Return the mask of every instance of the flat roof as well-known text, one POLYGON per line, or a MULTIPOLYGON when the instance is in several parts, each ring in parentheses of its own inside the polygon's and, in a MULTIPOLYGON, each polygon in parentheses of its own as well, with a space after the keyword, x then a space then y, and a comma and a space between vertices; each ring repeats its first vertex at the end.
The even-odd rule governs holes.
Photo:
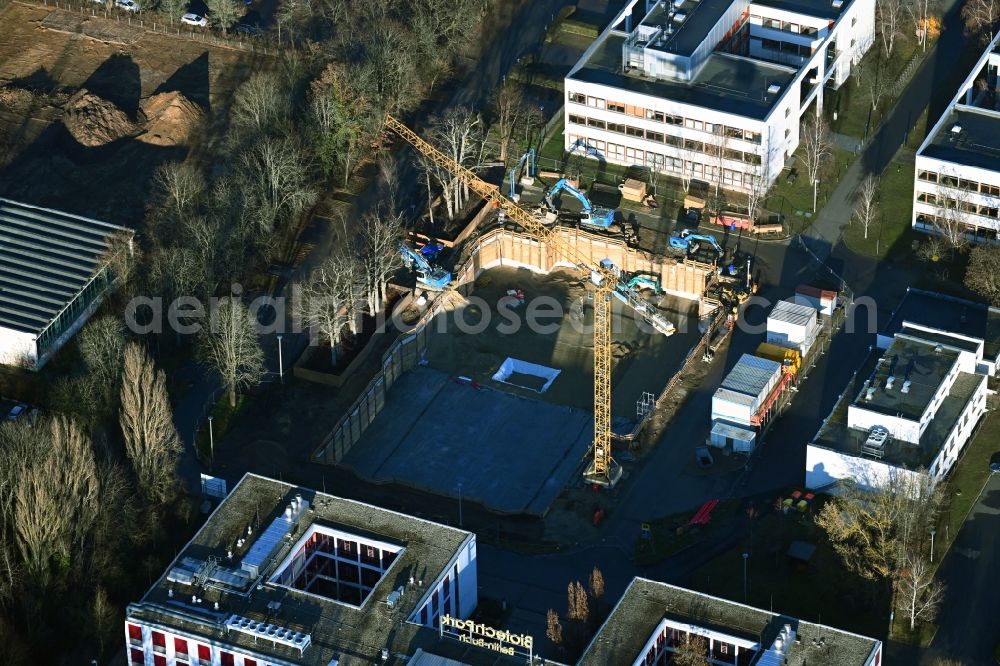
POLYGON ((446 656, 456 656, 448 642, 438 640, 438 632, 406 622, 457 553, 475 539, 470 532, 247 473, 138 604, 129 605, 126 618, 141 622, 159 624, 195 636, 243 648, 250 652, 311 666, 326 666, 337 656, 342 664, 375 663, 383 647, 410 655, 421 642, 446 656), (361 607, 304 592, 269 581, 300 538, 312 525, 345 531, 362 539, 401 545, 402 549, 361 607), (221 567, 239 569, 241 560, 253 547, 257 537, 238 547, 238 539, 247 536, 247 526, 255 526, 253 533, 261 536, 298 493, 309 505, 309 509, 293 515, 289 538, 279 538, 280 547, 260 570, 260 579, 249 596, 221 585, 202 587, 168 580, 168 573, 190 561, 214 562, 221 567), (225 621, 233 614, 310 635, 311 643, 300 656, 298 648, 255 639, 251 634, 226 630, 225 621), (390 593, 402 585, 407 591, 392 610, 383 603, 390 593), (410 575, 425 582, 422 588, 409 585, 410 575), (203 603, 192 605, 189 598, 196 591, 203 603))
POLYGON ((785 657, 789 666, 862 666, 880 645, 878 640, 805 621, 671 585, 642 578, 635 578, 579 661, 579 666, 604 666, 608 664, 629 664, 638 659, 643 648, 663 619, 668 618, 759 643, 764 651, 770 648, 784 625, 789 624, 796 633, 796 639, 789 644, 785 657))
POLYGON ((768 319, 787 323, 799 326, 806 326, 816 321, 817 315, 816 309, 810 306, 793 302, 788 300, 782 300, 777 302, 772 310, 768 315, 768 319))
POLYGON ((651 27, 658 27, 670 22, 675 30, 662 47, 650 45, 653 49, 690 57, 709 35, 712 29, 732 6, 735 0, 683 0, 682 4, 677 8, 671 0, 665 0, 656 4, 640 24, 651 27), (668 20, 668 11, 673 6, 678 14, 683 14, 686 18, 680 23, 668 20))
MULTIPOLYGON (((968 402, 986 379, 984 375, 963 372, 959 372, 956 380, 923 433, 918 444, 909 443, 890 437, 884 447, 882 461, 909 469, 928 468, 940 451, 948 435, 968 402)), ((811 444, 862 458, 861 448, 868 436, 868 430, 847 427, 847 411, 854 395, 862 389, 864 379, 868 377, 881 358, 879 350, 875 350, 869 356, 814 439, 811 444)))
POLYGON ((864 386, 857 394, 853 404, 858 408, 893 416, 899 415, 910 420, 919 420, 939 390, 942 382, 954 366, 959 357, 959 352, 907 335, 897 335, 878 363, 868 385, 876 389, 871 398, 867 399, 867 391, 864 386), (908 392, 904 393, 901 389, 906 380, 910 382, 908 392), (894 377, 892 389, 885 388, 890 377, 894 377))
POLYGON ((984 355, 990 359, 995 359, 1000 351, 1000 309, 970 300, 958 298, 939 293, 909 288, 884 331, 885 335, 892 336, 909 323, 959 334, 984 341, 984 355))
POLYGON ((690 82, 641 75, 634 70, 624 73, 622 48, 627 36, 620 32, 610 32, 581 67, 567 79, 612 87, 646 95, 759 120, 765 119, 797 74, 793 68, 724 53, 713 53, 708 57, 695 79, 690 82), (767 88, 776 83, 781 91, 768 95, 767 88))
POLYGON ((132 232, 128 229, 80 216, 0 198, 0 327, 35 335, 41 333, 52 321, 84 288, 98 272, 102 256, 106 253, 110 236, 118 231, 132 232))
POLYGON ((1000 171, 1000 113, 966 106, 957 106, 952 109, 936 133, 921 154, 934 159, 996 171, 1000 171))
POLYGON ((796 13, 812 17, 835 20, 850 6, 853 0, 844 0, 839 7, 834 6, 833 0, 753 0, 752 4, 796 13))
POLYGON ((760 397, 774 377, 781 372, 781 364, 771 360, 744 353, 722 383, 721 388, 756 397, 760 397))

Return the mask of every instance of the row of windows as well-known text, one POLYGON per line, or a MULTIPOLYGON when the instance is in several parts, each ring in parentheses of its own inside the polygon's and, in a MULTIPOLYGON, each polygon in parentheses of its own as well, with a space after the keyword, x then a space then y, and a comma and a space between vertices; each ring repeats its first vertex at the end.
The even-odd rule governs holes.
MULTIPOLYGON (((989 227, 974 225, 976 224, 963 224, 963 231, 968 238, 977 242, 989 241, 994 242, 1000 240, 1000 233, 996 230, 989 227)), ((928 229, 933 230, 937 228, 950 228, 955 222, 935 215, 925 214, 918 214, 916 218, 916 223, 928 229)))
POLYGON ((760 20, 763 27, 806 36, 813 36, 818 34, 818 28, 799 24, 793 22, 751 15, 751 19, 756 19, 760 20))
POLYGON ((769 39, 761 39, 762 48, 773 51, 792 54, 803 57, 809 57, 814 53, 814 49, 809 46, 769 39))
POLYGON ((757 144, 761 144, 761 133, 749 130, 707 122, 702 120, 675 115, 618 102, 598 98, 579 93, 569 92, 568 97, 570 102, 588 106, 592 108, 610 111, 665 124, 705 132, 716 135, 723 135, 730 138, 749 141, 757 144))
MULTIPOLYGON (((678 649, 687 643, 689 632, 671 627, 664 627, 657 636, 655 645, 651 646, 644 658, 644 663, 648 666, 657 666, 674 663, 673 657, 678 649)), ((731 643, 715 638, 708 638, 711 661, 716 664, 730 664, 734 666, 748 666, 752 661, 756 653, 753 649, 743 648, 731 643)))
MULTIPOLYGON (((717 182, 719 170, 716 166, 645 151, 603 141, 568 134, 571 144, 579 142, 603 155, 607 160, 632 166, 644 166, 664 172, 710 182, 717 182)), ((721 184, 735 188, 741 188, 745 181, 749 186, 752 176, 733 169, 723 169, 721 184)))
MULTIPOLYGON (((574 114, 570 114, 568 118, 570 124, 581 125, 669 145, 694 152, 706 154, 713 154, 718 148, 710 142, 703 142, 635 127, 574 114)), ((758 165, 762 162, 760 155, 752 152, 723 148, 725 159, 744 162, 758 165)))
MULTIPOLYGON (((176 636, 172 637, 174 652, 173 663, 194 666, 208 666, 212 664, 212 647, 203 644, 191 643, 185 639, 176 636)), ((142 632, 141 627, 128 623, 127 627, 129 636, 129 658, 131 664, 145 664, 145 653, 142 647, 142 632)), ((150 631, 153 648, 153 666, 167 666, 167 658, 166 653, 167 637, 163 632, 155 631, 150 631)), ((237 655, 223 650, 218 650, 220 666, 266 666, 248 657, 241 657, 237 664, 237 655)))
POLYGON ((939 206, 971 214, 1000 219, 1000 207, 994 206, 979 205, 971 202, 964 202, 942 196, 934 195, 936 194, 920 192, 917 197, 918 202, 939 206))
POLYGON ((918 179, 922 181, 937 183, 950 187, 995 196, 1000 196, 1000 185, 994 185, 986 183, 981 183, 974 181, 947 174, 940 174, 932 171, 922 170, 918 172, 918 179))

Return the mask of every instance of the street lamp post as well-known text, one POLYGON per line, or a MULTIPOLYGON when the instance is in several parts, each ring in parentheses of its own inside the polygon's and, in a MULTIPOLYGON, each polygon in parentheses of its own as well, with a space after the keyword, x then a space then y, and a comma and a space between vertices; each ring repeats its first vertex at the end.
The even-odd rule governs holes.
POLYGON ((743 564, 743 582, 744 602, 747 602, 748 590, 747 567, 747 562, 750 555, 749 552, 742 552, 743 564))
POLYGON ((936 529, 932 528, 930 530, 930 535, 931 539, 930 544, 930 560, 933 564, 934 554, 934 542, 936 531, 936 529))
POLYGON ((210 469, 214 460, 214 441, 213 422, 214 418, 211 414, 207 418, 209 428, 210 450, 210 469))
POLYGON ((283 365, 282 342, 282 336, 280 333, 277 337, 278 346, 279 364, 279 378, 281 383, 283 384, 283 365))

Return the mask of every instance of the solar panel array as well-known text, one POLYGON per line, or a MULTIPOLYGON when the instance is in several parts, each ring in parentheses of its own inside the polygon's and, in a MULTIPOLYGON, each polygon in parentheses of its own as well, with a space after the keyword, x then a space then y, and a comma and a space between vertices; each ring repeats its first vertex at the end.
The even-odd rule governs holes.
POLYGON ((40 333, 71 302, 96 274, 100 258, 108 249, 108 236, 124 228, 87 218, 0 198, 0 326, 31 334, 40 333))

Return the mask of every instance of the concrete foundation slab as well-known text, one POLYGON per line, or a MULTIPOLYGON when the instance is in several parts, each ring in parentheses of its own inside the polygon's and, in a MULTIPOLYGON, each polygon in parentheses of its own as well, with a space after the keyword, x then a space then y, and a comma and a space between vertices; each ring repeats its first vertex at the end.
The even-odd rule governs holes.
POLYGON ((543 515, 574 474, 590 448, 593 436, 593 416, 580 409, 527 398, 475 384, 457 381, 452 375, 427 367, 418 367, 399 379, 388 394, 386 406, 342 463, 373 480, 399 482, 442 495, 459 496, 459 486, 464 499, 478 502, 498 512, 543 515))

